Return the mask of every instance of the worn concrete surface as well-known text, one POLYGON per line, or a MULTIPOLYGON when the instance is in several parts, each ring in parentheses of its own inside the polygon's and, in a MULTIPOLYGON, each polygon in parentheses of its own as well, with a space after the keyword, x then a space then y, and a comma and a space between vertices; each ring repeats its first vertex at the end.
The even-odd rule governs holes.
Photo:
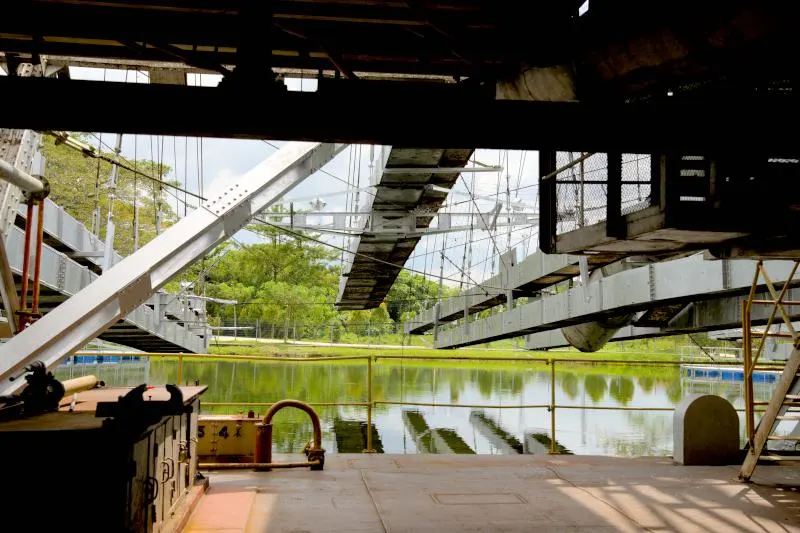
POLYGON ((800 532, 800 496, 794 487, 800 487, 800 468, 760 466, 751 485, 737 482, 738 467, 691 467, 675 465, 670 458, 629 459, 587 456, 516 456, 358 455, 342 454, 327 457, 325 471, 288 470, 265 473, 223 471, 209 473, 211 487, 187 525, 186 533, 339 532, 441 533, 490 531, 505 532, 705 531, 720 532, 800 532))

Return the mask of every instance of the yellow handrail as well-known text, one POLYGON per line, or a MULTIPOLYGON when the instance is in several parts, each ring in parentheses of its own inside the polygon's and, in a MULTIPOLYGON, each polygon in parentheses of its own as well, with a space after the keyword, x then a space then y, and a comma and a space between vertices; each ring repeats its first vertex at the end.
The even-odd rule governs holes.
MULTIPOLYGON (((750 439, 753 424, 752 420, 755 407, 767 402, 754 402, 751 389, 746 385, 755 369, 781 369, 783 362, 760 362, 757 368, 749 357, 750 353, 745 342, 745 358, 743 362, 725 361, 659 361, 635 359, 609 359, 599 360, 590 358, 492 357, 447 355, 404 355, 392 354, 372 355, 296 357, 278 357, 272 356, 166 353, 91 351, 77 352, 76 355, 108 356, 128 356, 177 359, 177 382, 182 382, 183 361, 188 357, 198 361, 232 361, 295 363, 305 363, 343 361, 367 361, 367 388, 365 401, 345 402, 306 402, 310 405, 321 407, 367 407, 366 453, 374 453, 372 438, 373 409, 378 405, 396 405, 434 407, 499 409, 547 409, 550 413, 551 436, 550 454, 559 454, 556 442, 557 418, 556 414, 558 409, 614 410, 623 411, 673 411, 675 407, 596 406, 561 404, 556 403, 556 364, 661 366, 668 367, 716 365, 714 366, 744 366, 745 378, 745 409, 736 409, 746 413, 747 432, 750 439), (507 405, 487 404, 468 404, 429 402, 376 400, 373 392, 374 364, 380 360, 392 361, 400 360, 503 362, 516 362, 534 366, 550 366, 550 402, 546 404, 507 405)), ((202 402, 205 407, 262 407, 269 408, 277 402, 202 402)), ((747 301, 743 301, 743 316, 749 319, 749 306, 747 301)))

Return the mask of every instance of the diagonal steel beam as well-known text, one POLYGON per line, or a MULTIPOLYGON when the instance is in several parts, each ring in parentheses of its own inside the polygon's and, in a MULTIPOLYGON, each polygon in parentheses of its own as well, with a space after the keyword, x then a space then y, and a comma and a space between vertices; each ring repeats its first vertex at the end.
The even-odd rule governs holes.
POLYGON ((271 205, 295 186, 328 162, 343 149, 346 145, 296 142, 287 144, 236 182, 177 223, 138 251, 124 259, 95 281, 11 340, 0 347, 0 395, 7 395, 16 391, 23 384, 8 379, 32 362, 38 360, 51 367, 110 327, 149 298, 152 293, 214 247, 244 227, 252 217, 271 205))

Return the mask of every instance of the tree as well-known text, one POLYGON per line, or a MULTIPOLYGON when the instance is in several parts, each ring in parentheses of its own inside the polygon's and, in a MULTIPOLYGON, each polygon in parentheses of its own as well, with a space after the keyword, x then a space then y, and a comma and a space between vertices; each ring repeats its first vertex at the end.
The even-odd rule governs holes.
MULTIPOLYGON (((92 230, 95 207, 100 207, 99 238, 105 239, 107 215, 110 203, 108 183, 112 167, 107 161, 83 156, 80 152, 64 146, 56 145, 54 139, 45 137, 42 150, 47 163, 45 174, 50 183, 51 191, 50 198, 88 228, 92 230)), ((120 167, 117 179, 117 186, 113 209, 113 219, 116 227, 114 249, 124 256, 133 252, 134 205, 139 214, 139 246, 143 245, 156 236, 156 213, 160 211, 162 231, 178 218, 168 202, 167 188, 152 180, 120 167)), ((140 173, 173 184, 165 179, 171 171, 170 166, 148 160, 138 160, 132 163, 140 173)), ((89 140, 86 136, 76 135, 83 141, 89 140)), ((103 152, 106 156, 113 157, 113 153, 103 152)))
MULTIPOLYGON (((426 278, 425 276, 402 270, 386 297, 387 310, 391 319, 398 322, 420 313, 424 310, 431 307, 437 300, 439 293, 439 284, 426 278)), ((458 294, 458 289, 442 286, 442 297, 447 298, 458 294)))
MULTIPOLYGON (((224 251, 218 252, 218 260, 206 275, 206 291, 209 296, 238 300, 239 317, 246 319, 256 319, 281 326, 285 324, 306 328, 301 334, 316 333, 319 328, 337 320, 339 315, 333 305, 338 279, 338 267, 333 264, 336 254, 324 246, 296 235, 288 235, 279 229, 265 224, 253 224, 248 228, 266 238, 267 242, 247 245, 229 245, 224 251)), ((225 318, 232 318, 233 308, 209 303, 209 314, 225 318)))

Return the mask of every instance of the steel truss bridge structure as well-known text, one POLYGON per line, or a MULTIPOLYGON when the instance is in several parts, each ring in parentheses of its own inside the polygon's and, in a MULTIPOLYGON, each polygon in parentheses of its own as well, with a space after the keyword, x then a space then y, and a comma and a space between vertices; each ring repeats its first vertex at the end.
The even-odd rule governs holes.
MULTIPOLYGON (((718 259, 790 261, 800 256, 797 176, 800 150, 787 129, 798 122, 795 7, 773 0, 645 3, 629 0, 522 2, 507 0, 446 0, 411 2, 376 2, 357 0, 288 0, 232 4, 222 1, 18 0, 5 7, 0 22, 1 93, 7 103, 2 119, 4 128, 293 140, 235 184, 119 263, 0 347, 0 395, 19 388, 9 378, 34 359, 52 366, 90 339, 105 332, 151 298, 154 292, 335 156, 347 142, 390 146, 380 179, 379 197, 399 193, 400 225, 421 206, 435 211, 475 148, 539 150, 539 246, 542 252, 567 256, 518 263, 507 249, 495 294, 485 282, 452 308, 437 307, 416 329, 460 316, 464 323, 448 330, 437 327, 439 346, 455 346, 522 333, 536 333, 546 323, 593 348, 635 319, 636 328, 679 324, 689 301, 733 297, 767 291, 775 313, 792 325, 783 301, 796 276, 777 263, 781 288, 766 278, 748 291, 736 262, 702 262, 691 254, 705 250, 718 259), (71 80, 70 65, 147 70, 150 84, 71 80), (281 81, 286 76, 317 77, 316 92, 288 92, 281 81), (186 74, 215 73, 223 77, 218 87, 189 86, 186 74), (549 286, 577 273, 583 285, 548 296, 549 286), (501 302, 507 311, 475 323, 469 315, 501 302), (602 177, 572 171, 603 159, 602 177), (42 113, 21 102, 59 102, 42 113), (631 165, 646 158, 649 170, 630 174, 631 165), (378 117, 367 101, 382 104, 387 116, 378 117), (680 278, 671 268, 697 269, 680 278), (515 303, 515 292, 531 301, 515 303)), ((369 262, 348 264, 339 299, 342 308, 368 308, 380 301, 419 237, 370 235, 366 228, 354 248, 386 263, 386 275, 377 280, 369 262)), ((791 404, 800 355, 795 349, 768 411, 767 423, 754 433, 743 477, 748 479, 775 422, 791 404)), ((4 303, 14 292, 11 261, 2 257, 4 303)), ((3 222, 10 228, 17 206, 6 201, 3 222)), ((376 221, 385 207, 376 197, 369 216, 376 221)), ((431 220, 414 218, 414 233, 429 226, 431 220)))

